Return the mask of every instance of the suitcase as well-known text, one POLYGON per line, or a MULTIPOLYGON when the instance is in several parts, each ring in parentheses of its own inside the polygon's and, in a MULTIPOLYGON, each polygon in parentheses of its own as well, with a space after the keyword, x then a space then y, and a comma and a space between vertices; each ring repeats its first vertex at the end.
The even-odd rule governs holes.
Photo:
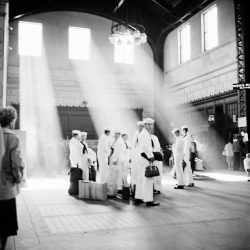
POLYGON ((69 195, 78 195, 79 190, 78 181, 73 181, 75 182, 70 182, 70 185, 68 191, 69 195))
POLYGON ((122 192, 122 199, 125 200, 129 200, 130 198, 130 187, 123 187, 122 192))
POLYGON ((80 180, 79 183, 79 198, 85 199, 96 200, 107 200, 107 184, 105 183, 97 183, 80 180))
POLYGON ((68 191, 69 194, 72 195, 78 195, 79 191, 79 185, 78 181, 81 180, 82 180, 82 176, 83 172, 82 169, 81 169, 77 167, 78 168, 70 168, 70 172, 68 173, 70 176, 70 185, 68 191))
POLYGON ((195 170, 201 171, 202 169, 203 171, 203 160, 197 158, 196 160, 195 158, 195 170))
POLYGON ((96 171, 94 166, 90 166, 92 167, 89 169, 89 180, 95 182, 96 182, 96 171))
POLYGON ((71 166, 70 171, 68 174, 70 175, 70 180, 71 182, 76 181, 78 181, 82 179, 82 175, 83 173, 82 169, 77 167, 78 168, 72 168, 71 166))

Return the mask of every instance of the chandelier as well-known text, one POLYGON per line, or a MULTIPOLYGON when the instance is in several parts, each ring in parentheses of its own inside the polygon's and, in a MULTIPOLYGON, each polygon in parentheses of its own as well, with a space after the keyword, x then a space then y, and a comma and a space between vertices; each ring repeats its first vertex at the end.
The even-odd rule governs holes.
POLYGON ((109 36, 109 40, 111 44, 115 44, 120 45, 124 44, 129 46, 129 45, 133 44, 138 46, 142 44, 147 42, 147 36, 145 32, 145 28, 142 25, 136 24, 118 23, 114 23, 113 21, 111 28, 111 35, 109 36))

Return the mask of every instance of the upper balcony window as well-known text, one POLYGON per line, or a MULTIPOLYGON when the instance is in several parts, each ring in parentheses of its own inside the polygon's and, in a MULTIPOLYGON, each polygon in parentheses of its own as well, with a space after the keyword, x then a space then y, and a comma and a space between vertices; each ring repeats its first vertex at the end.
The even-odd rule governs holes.
POLYGON ((73 27, 69 27, 68 33, 69 35, 69 55, 68 53, 69 59, 80 60, 89 60, 90 58, 90 53, 91 37, 91 33, 90 29, 86 28, 73 27))
POLYGON ((42 28, 43 28, 41 23, 31 22, 19 21, 18 26, 18 39, 19 55, 26 56, 31 56, 40 57, 42 52, 42 28))
POLYGON ((180 64, 185 62, 189 60, 190 60, 190 25, 188 24, 178 30, 178 48, 179 62, 180 64))
POLYGON ((211 49, 217 46, 218 44, 218 32, 217 13, 217 7, 218 6, 214 5, 206 11, 201 15, 202 31, 202 47, 203 51, 206 51, 211 49))

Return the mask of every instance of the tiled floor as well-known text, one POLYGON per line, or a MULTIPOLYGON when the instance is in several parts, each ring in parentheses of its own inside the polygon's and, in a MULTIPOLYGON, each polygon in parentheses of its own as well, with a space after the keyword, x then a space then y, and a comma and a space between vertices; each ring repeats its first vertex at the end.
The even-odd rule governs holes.
POLYGON ((195 187, 184 190, 173 190, 174 182, 165 172, 162 194, 156 196, 157 201, 161 203, 160 207, 148 208, 143 205, 135 206, 130 202, 123 201, 119 198, 110 200, 104 202, 98 201, 80 200, 67 194, 67 180, 57 179, 30 180, 17 199, 19 224, 18 236, 9 239, 7 249, 29 250, 38 249, 111 249, 117 250, 124 249, 153 249, 157 250, 194 249, 226 249, 250 249, 250 184, 246 180, 244 173, 225 172, 218 174, 212 175, 214 179, 202 177, 195 181, 195 187), (222 174, 224 179, 220 180, 222 174))

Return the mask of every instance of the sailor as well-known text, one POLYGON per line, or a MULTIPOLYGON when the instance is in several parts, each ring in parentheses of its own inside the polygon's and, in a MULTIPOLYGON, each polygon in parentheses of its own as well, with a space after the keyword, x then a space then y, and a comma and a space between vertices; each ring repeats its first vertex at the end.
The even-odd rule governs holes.
POLYGON ((110 160, 111 165, 117 166, 118 170, 117 187, 117 192, 120 193, 122 192, 122 188, 124 184, 124 178, 123 174, 124 164, 126 149, 125 143, 121 137, 121 133, 118 129, 117 131, 115 131, 114 137, 115 137, 111 147, 111 151, 110 160))
POLYGON ((81 131, 77 130, 73 130, 72 133, 72 138, 70 140, 69 145, 70 153, 69 157, 71 165, 73 168, 79 167, 80 159, 82 153, 81 150, 82 147, 80 143, 80 137, 81 131))
POLYGON ((144 127, 139 135, 139 148, 141 156, 140 157, 140 168, 138 172, 138 179, 136 191, 135 196, 135 204, 140 204, 141 202, 145 202, 147 207, 148 206, 157 206, 160 204, 153 201, 153 178, 151 177, 145 177, 145 175, 146 167, 150 164, 154 162, 153 147, 152 148, 151 134, 153 129, 154 121, 154 120, 150 118, 146 118, 145 120, 144 118, 144 127), (143 197, 142 201, 140 200, 141 196, 139 196, 138 191, 141 187, 139 186, 142 185, 142 191, 143 197))
POLYGON ((97 149, 97 155, 99 167, 100 175, 100 179, 101 183, 103 183, 107 182, 108 170, 108 165, 109 157, 111 152, 110 149, 109 144, 110 138, 109 140, 110 133, 110 129, 106 129, 105 128, 104 133, 99 139, 97 149))
POLYGON ((177 186, 174 187, 174 189, 183 189, 184 187, 184 179, 183 166, 182 164, 184 156, 184 143, 180 133, 180 131, 177 127, 172 130, 172 134, 176 137, 175 142, 172 148, 172 150, 174 158, 174 167, 176 171, 177 182, 178 182, 177 186))
POLYGON ((83 170, 83 180, 89 181, 89 169, 90 161, 88 155, 88 147, 86 139, 87 139, 87 132, 82 131, 80 135, 81 136, 80 141, 81 147, 82 145, 82 153, 80 159, 79 167, 83 170))
POLYGON ((155 135, 151 135, 152 142, 153 152, 155 159, 154 163, 157 167, 159 171, 160 175, 155 177, 154 178, 154 193, 156 194, 160 194, 161 192, 161 182, 163 174, 163 156, 162 151, 158 137, 155 135))
POLYGON ((122 132, 122 138, 125 145, 125 146, 124 163, 122 173, 123 185, 127 187, 128 186, 129 186, 128 180, 130 164, 131 159, 130 158, 130 153, 131 149, 128 143, 128 135, 125 131, 123 134, 122 132))
POLYGON ((192 139, 191 135, 188 131, 188 126, 186 125, 182 125, 181 128, 183 136, 184 146, 184 160, 185 164, 184 173, 184 181, 185 185, 189 187, 193 187, 194 185, 193 175, 192 173, 190 159, 191 145, 192 139))
MULTIPOLYGON (((140 165, 140 159, 141 157, 139 147, 139 135, 140 133, 144 127, 144 122, 142 121, 138 121, 137 124, 137 129, 134 134, 133 136, 131 148, 131 181, 132 191, 132 195, 134 198, 136 188, 136 184, 138 179, 138 173, 140 165)), ((137 190, 137 195, 138 199, 142 200, 143 198, 142 189, 142 185, 138 186, 139 190, 137 190)))

